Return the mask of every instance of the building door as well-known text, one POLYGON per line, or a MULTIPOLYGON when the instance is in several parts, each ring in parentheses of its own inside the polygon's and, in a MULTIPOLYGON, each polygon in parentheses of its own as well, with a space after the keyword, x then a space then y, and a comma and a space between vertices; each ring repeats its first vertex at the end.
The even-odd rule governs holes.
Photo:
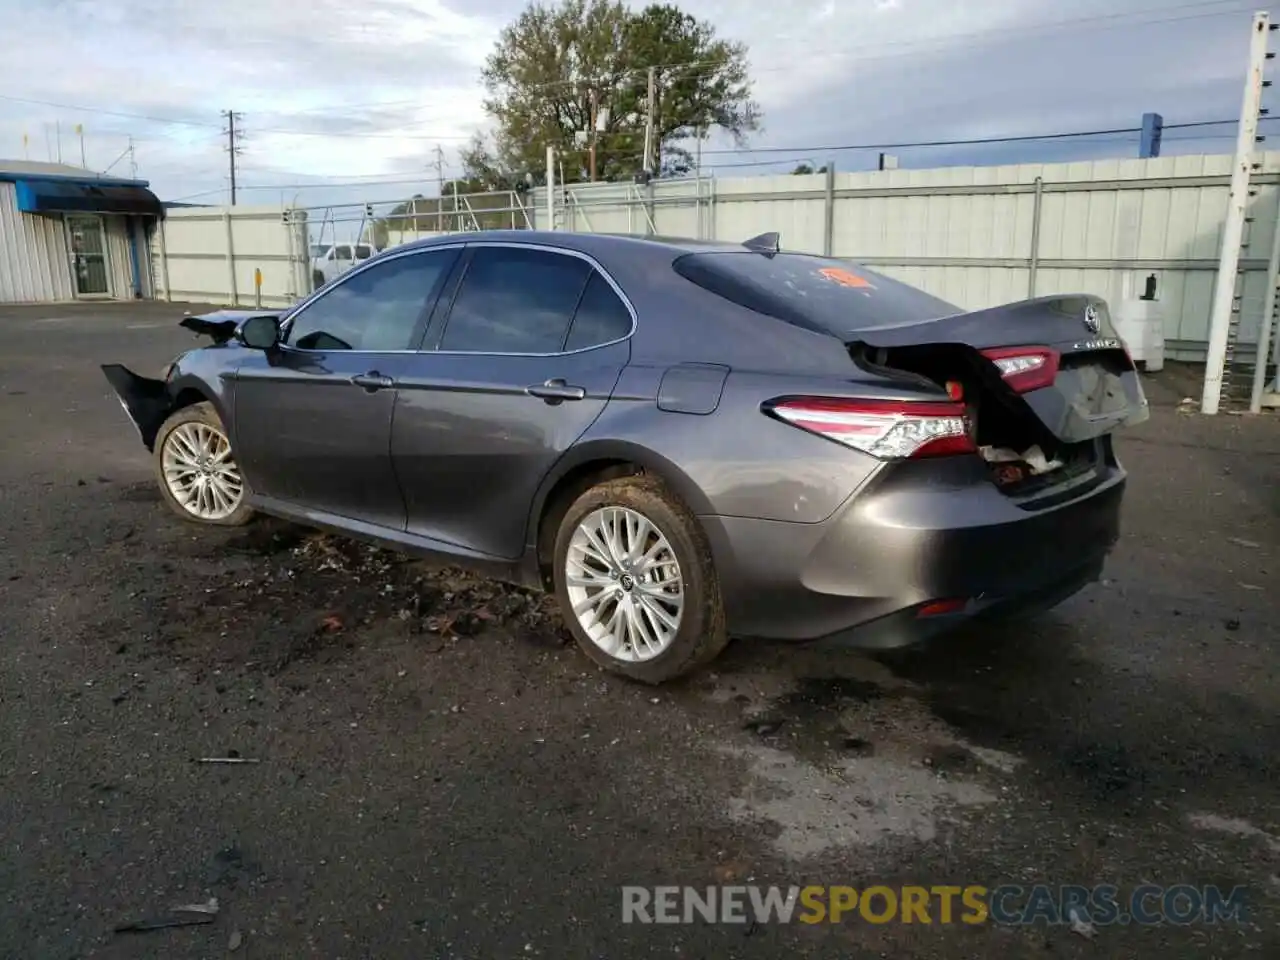
POLYGON ((106 255, 105 232, 101 218, 94 216, 68 216, 66 220, 70 239, 71 265, 76 295, 83 297, 108 296, 110 292, 106 255))

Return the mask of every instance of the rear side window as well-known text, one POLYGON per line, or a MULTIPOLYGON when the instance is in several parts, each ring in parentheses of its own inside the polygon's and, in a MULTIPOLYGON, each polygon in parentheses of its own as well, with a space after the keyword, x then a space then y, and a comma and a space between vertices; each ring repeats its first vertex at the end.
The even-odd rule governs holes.
POLYGON ((560 352, 592 268, 581 258, 531 248, 482 246, 476 249, 449 314, 438 350, 459 352, 547 354, 560 352))
POLYGON ((809 330, 847 339, 864 330, 938 318, 959 312, 958 308, 918 289, 844 261, 807 255, 782 253, 769 255, 748 251, 721 251, 683 255, 672 264, 677 273, 699 286, 738 305, 809 330))
POLYGON ((609 283, 598 271, 593 271, 577 308, 564 349, 570 351, 585 349, 625 338, 631 332, 632 320, 630 312, 609 283))

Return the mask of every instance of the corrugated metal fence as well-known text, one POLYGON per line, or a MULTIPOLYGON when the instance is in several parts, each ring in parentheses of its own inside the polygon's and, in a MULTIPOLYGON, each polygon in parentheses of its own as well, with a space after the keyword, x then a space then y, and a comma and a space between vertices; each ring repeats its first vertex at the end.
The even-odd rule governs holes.
MULTIPOLYGON (((1226 154, 1153 159, 720 179, 695 178, 649 184, 585 184, 555 189, 555 229, 741 241, 763 232, 778 231, 786 248, 860 261, 970 310, 1055 292, 1095 292, 1113 303, 1140 295, 1153 274, 1170 357, 1203 359, 1233 158, 1226 154)), ((249 305, 254 302, 254 269, 263 271, 262 305, 287 304, 312 289, 307 256, 307 224, 337 219, 332 211, 236 206, 171 210, 156 243, 156 276, 162 297, 249 305)), ((1251 356, 1263 308, 1268 256, 1280 199, 1280 153, 1266 153, 1256 174, 1242 268, 1245 274, 1238 355, 1251 356)), ((402 218, 380 217, 390 244, 460 227, 517 226, 547 229, 546 191, 541 187, 522 197, 510 194, 461 197, 462 208, 437 224, 419 212, 410 230, 402 218)), ((363 232, 375 223, 364 204, 352 205, 351 228, 363 232)))
POLYGON ((153 240, 152 258, 158 297, 170 300, 217 303, 244 306, 288 306, 310 290, 307 238, 306 211, 272 206, 238 206, 230 207, 198 207, 170 210, 153 240), (262 280, 260 289, 254 282, 259 271, 262 280))
MULTIPOLYGON (((560 229, 681 236, 738 242, 763 232, 778 231, 784 248, 852 259, 921 287, 964 308, 973 309, 1056 292, 1091 292, 1115 302, 1141 295, 1148 277, 1154 274, 1170 356, 1203 360, 1232 160, 1228 155, 1091 162, 658 182, 650 188, 614 184, 576 185, 558 190, 557 219, 560 229)), ((1239 342, 1246 356, 1255 342, 1265 296, 1267 261, 1280 195, 1280 153, 1267 153, 1256 175, 1248 237, 1241 264, 1245 277, 1239 342)), ((541 214, 546 201, 539 195, 531 206, 541 214)))

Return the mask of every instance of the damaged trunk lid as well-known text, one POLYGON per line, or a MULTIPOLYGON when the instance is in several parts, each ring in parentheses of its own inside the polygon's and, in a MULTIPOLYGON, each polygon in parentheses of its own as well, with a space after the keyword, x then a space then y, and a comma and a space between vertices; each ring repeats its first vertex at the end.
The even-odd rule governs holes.
POLYGON ((1086 442, 1148 419, 1149 409, 1135 366, 1113 326, 1105 300, 1089 295, 1060 295, 1033 299, 986 309, 860 331, 848 344, 854 359, 887 371, 920 375, 939 385, 960 384, 966 398, 976 398, 982 406, 1000 405, 1005 420, 1023 420, 1028 440, 1035 434, 1050 444, 1067 445, 1086 442))

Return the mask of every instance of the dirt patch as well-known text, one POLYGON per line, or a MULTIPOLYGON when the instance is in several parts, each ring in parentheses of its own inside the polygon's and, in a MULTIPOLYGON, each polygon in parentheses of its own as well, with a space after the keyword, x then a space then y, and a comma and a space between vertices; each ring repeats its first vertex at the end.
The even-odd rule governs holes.
POLYGON ((728 812, 731 819, 769 821, 777 827, 773 842, 776 852, 790 859, 805 859, 835 848, 868 848, 891 840, 927 842, 936 838, 939 823, 953 807, 991 804, 997 797, 979 785, 943 779, 927 769, 872 757, 842 760, 823 770, 782 751, 763 746, 731 750, 731 754, 749 761, 750 783, 741 796, 730 798, 728 812))
POLYGON ((337 536, 309 532, 302 527, 267 522, 219 540, 213 537, 193 545, 199 556, 213 568, 194 591, 172 594, 166 598, 157 636, 159 644, 180 655, 185 645, 200 645, 202 654, 215 637, 220 661, 281 673, 300 661, 338 662, 358 645, 391 640, 417 643, 434 653, 459 640, 493 632, 542 647, 562 647, 570 638, 549 595, 479 578, 454 568, 441 568, 394 552, 337 536))

